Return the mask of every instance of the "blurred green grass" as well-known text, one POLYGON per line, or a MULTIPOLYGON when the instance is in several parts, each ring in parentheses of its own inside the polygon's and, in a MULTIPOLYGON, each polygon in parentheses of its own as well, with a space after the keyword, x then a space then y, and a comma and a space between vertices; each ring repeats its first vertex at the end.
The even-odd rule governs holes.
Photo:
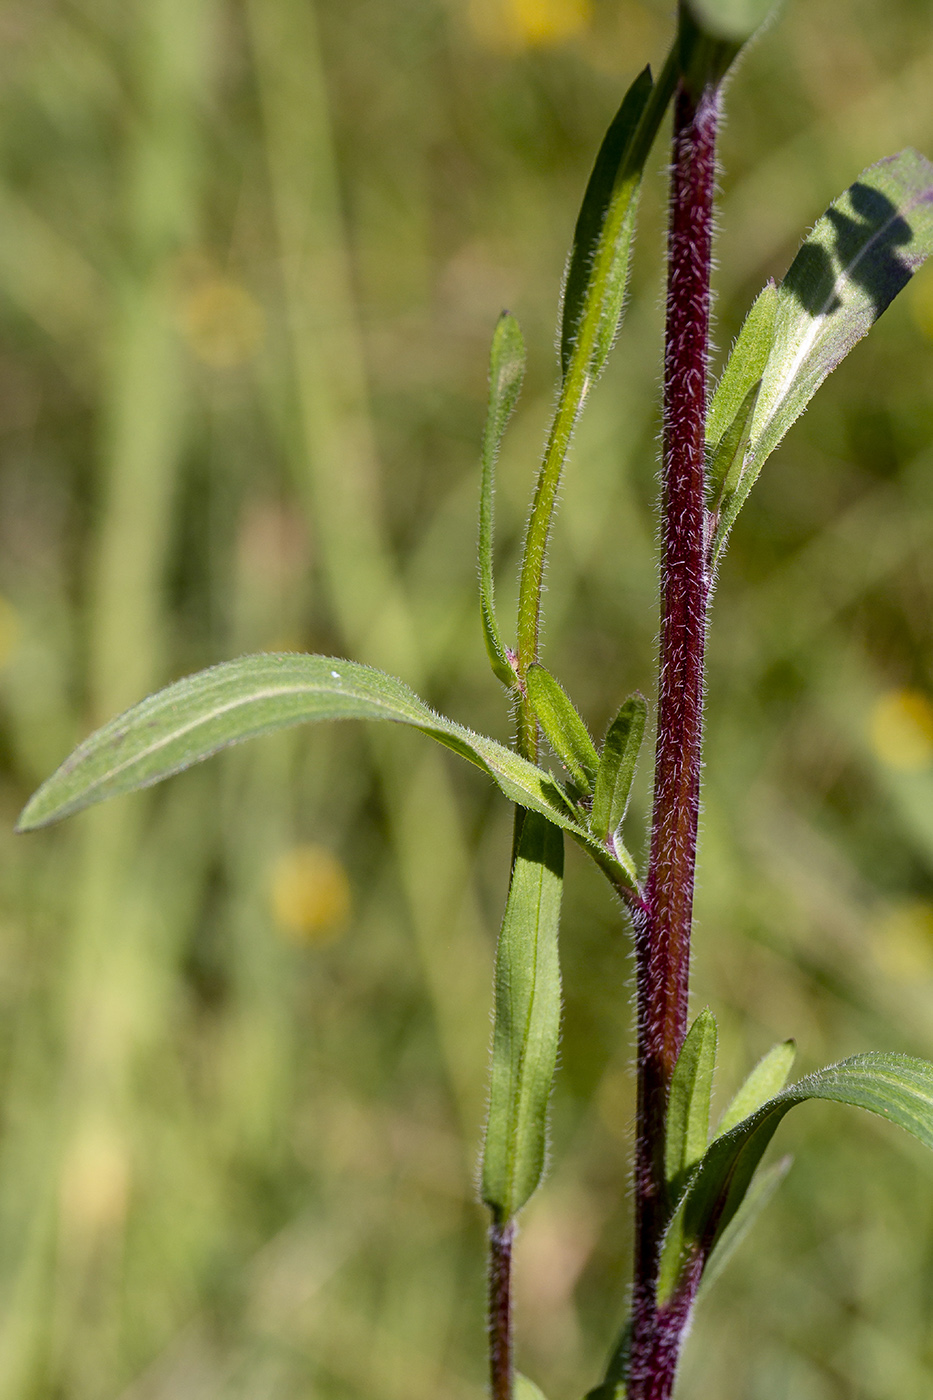
MULTIPOLYGON (((158 0, 122 8, 110 0, 7 1, 0 18, 0 1099, 0 1394, 13 1400, 479 1397, 483 1392, 483 1217, 473 1194, 484 1090, 493 941, 506 880, 510 814, 480 780, 406 734, 343 729, 271 739, 36 838, 11 836, 23 799, 89 727, 164 680, 245 650, 294 646, 347 653, 397 673, 455 717, 505 738, 509 721, 485 664, 475 601, 474 523, 487 342, 503 304, 517 312, 530 344, 529 380, 501 462, 498 507, 503 615, 513 586, 524 514, 553 391, 555 297, 577 205, 600 135, 635 69, 666 52, 670 7, 647 0, 244 0, 158 0)), ((723 569, 714 610, 694 1001, 721 1017, 723 1095, 772 1040, 795 1034, 804 1068, 870 1046, 933 1055, 933 278, 927 269, 826 387, 755 489, 723 569)), ((684 1365, 683 1394, 729 1400, 922 1400, 933 1384, 933 1175, 921 1149, 873 1121, 818 1106, 781 1131, 798 1162, 768 1213, 698 1315, 684 1365)), ((795 0, 748 57, 729 91, 718 277, 718 344, 727 347, 763 278, 783 272, 803 231, 864 166, 908 143, 933 154, 933 43, 926 0, 795 0)), ((598 876, 571 854, 563 945, 566 1011, 549 1180, 526 1214, 517 1261, 519 1355, 553 1400, 571 1400, 595 1380, 625 1303, 632 1095, 629 947, 598 876)), ((626 330, 579 432, 548 575, 546 653, 598 733, 625 692, 651 686, 655 640, 655 492, 664 156, 658 151, 647 184, 626 330)))

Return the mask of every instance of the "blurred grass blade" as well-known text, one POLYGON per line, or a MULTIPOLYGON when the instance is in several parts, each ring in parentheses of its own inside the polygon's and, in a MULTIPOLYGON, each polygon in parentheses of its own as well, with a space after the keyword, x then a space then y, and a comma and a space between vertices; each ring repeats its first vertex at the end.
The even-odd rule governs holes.
POLYGON ((602 142, 586 189, 575 228, 562 299, 560 335, 561 375, 567 377, 583 320, 587 315, 594 319, 596 331, 587 369, 594 379, 603 368, 617 330, 624 302, 641 171, 628 172, 628 179, 618 179, 623 162, 654 87, 648 67, 639 74, 630 87, 602 142))
POLYGON ((904 1128, 933 1149, 933 1063, 894 1053, 867 1053, 819 1070, 776 1095, 727 1133, 715 1139, 706 1152, 671 1223, 663 1246, 658 1295, 662 1303, 671 1297, 686 1263, 698 1255, 707 1259, 742 1205, 762 1156, 783 1116, 795 1105, 810 1099, 822 1099, 865 1108, 904 1128))
POLYGON ((590 824, 591 831, 598 840, 605 841, 611 836, 617 839, 627 808, 644 733, 647 715, 647 705, 644 697, 636 693, 625 701, 608 730, 596 774, 590 824))
POLYGON ((599 761, 599 757, 585 724, 561 685, 542 665, 535 664, 528 671, 526 681, 529 701, 553 750, 567 769, 576 787, 586 794, 592 793, 599 761))
POLYGON ((524 817, 497 949, 495 981, 495 1015, 489 1105, 482 1168, 481 1196, 501 1221, 511 1220, 527 1201, 541 1180, 545 1164, 547 1109, 556 1064, 560 1016, 560 976, 558 956, 558 934, 563 868, 563 838, 561 832, 538 814, 529 812, 524 817))
POLYGON ((690 1170, 705 1154, 709 1140, 710 1104, 715 1067, 718 1035, 716 1019, 708 1008, 700 1012, 686 1036, 672 1075, 669 1099, 665 1148, 665 1176, 672 1195, 676 1195, 690 1170))
POLYGON ((496 617, 494 603, 493 526, 494 469, 504 433, 520 392, 525 366, 525 344, 517 321, 509 312, 503 312, 495 328, 490 356, 489 377, 489 398, 482 450, 482 475, 479 526, 479 558, 481 607, 484 637, 492 669, 499 680, 511 688, 515 683, 515 673, 509 662, 496 617))
POLYGON ((720 1237, 704 1270, 697 1301, 706 1294, 720 1276, 731 1258, 743 1241, 785 1177, 793 1164, 793 1157, 788 1155, 756 1173, 740 1207, 720 1237))
MULTIPOLYGON (((773 339, 755 409, 741 480, 731 506, 718 525, 711 558, 714 563, 733 519, 764 464, 825 379, 871 327, 933 249, 933 163, 909 148, 868 168, 826 211, 802 246, 776 293, 773 339)), ((733 378, 754 380, 760 344, 743 330, 732 356, 749 356, 750 368, 736 366, 733 378)), ((717 414, 725 417, 725 402, 717 414)), ((730 374, 731 360, 722 381, 730 374)))
POLYGON ((501 745, 435 713, 401 682, 367 666, 339 659, 300 654, 250 656, 209 669, 166 688, 101 728, 78 748, 29 801, 17 827, 23 831, 46 825, 103 799, 154 784, 233 743, 304 722, 347 719, 389 720, 416 727, 486 771, 513 802, 534 810, 567 829, 576 830, 570 804, 552 778, 501 745))
POLYGON ((716 1130, 716 1136, 722 1136, 736 1126, 784 1088, 796 1057, 796 1044, 793 1039, 778 1043, 759 1060, 726 1108, 716 1130))

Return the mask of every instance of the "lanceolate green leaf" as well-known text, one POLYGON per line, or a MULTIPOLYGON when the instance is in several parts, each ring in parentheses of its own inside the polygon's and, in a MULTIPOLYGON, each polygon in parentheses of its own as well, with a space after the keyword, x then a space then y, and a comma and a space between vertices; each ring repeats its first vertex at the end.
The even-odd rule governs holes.
POLYGON ((773 281, 769 281, 754 302, 740 330, 709 405, 706 428, 707 454, 714 453, 724 435, 741 409, 750 389, 761 381, 774 342, 774 327, 779 297, 778 290, 773 281))
POLYGON ((625 701, 607 731, 597 772, 591 813, 590 828, 596 838, 601 841, 611 838, 616 842, 627 808, 647 719, 647 705, 644 697, 636 693, 625 701))
POLYGON ((793 1039, 778 1043, 760 1059, 734 1096, 724 1112, 716 1130, 716 1136, 723 1135, 731 1130, 784 1088, 796 1056, 796 1045, 793 1039))
POLYGON ((491 348, 489 372, 489 401, 482 450, 482 476, 479 525, 479 558, 481 607, 484 636, 492 668, 498 679, 511 687, 515 682, 515 673, 509 662, 496 617, 494 604, 493 527, 494 468, 504 432, 519 395, 525 367, 525 345, 518 323, 510 313, 502 312, 496 327, 491 348))
POLYGON ((553 750, 565 765, 576 787, 584 794, 591 794, 600 758, 585 725, 562 686, 544 667, 536 664, 529 668, 526 679, 529 700, 536 715, 553 750))
MULTIPOLYGON (((933 164, 910 147, 864 171, 857 181, 827 210, 801 248, 776 294, 773 338, 755 407, 740 480, 728 519, 721 519, 713 544, 712 561, 721 553, 728 528, 765 462, 826 377, 870 328, 933 249, 933 164)), ((757 365, 747 370, 730 362, 725 375, 754 382, 757 365)), ((732 358, 743 358, 752 336, 742 332, 732 358)), ((724 404, 716 423, 727 414, 724 404)))
POLYGON ((724 1135, 716 1137, 705 1154, 672 1221, 663 1250, 659 1296, 663 1302, 674 1290, 686 1262, 697 1255, 707 1259, 743 1202, 759 1162, 783 1116, 795 1105, 810 1099, 824 1099, 865 1108, 904 1128, 933 1149, 933 1064, 904 1055, 869 1052, 815 1072, 776 1095, 724 1135))
POLYGON ((621 316, 627 280, 641 171, 632 171, 619 180, 622 163, 650 97, 653 84, 647 67, 633 82, 606 133, 591 174, 577 220, 566 274, 561 313, 560 348, 562 377, 568 373, 582 322, 587 315, 593 319, 596 329, 588 367, 595 378, 603 368, 621 316))
POLYGON ((482 1170, 482 1197, 501 1221, 511 1220, 533 1193, 541 1179, 545 1165, 547 1109, 556 1064, 560 1015, 560 979, 558 955, 558 933, 563 867, 563 838, 561 832, 537 814, 529 812, 524 818, 497 949, 495 981, 495 1014, 489 1107, 482 1170))
POLYGON ((701 1159, 707 1148, 709 1137, 710 1103, 717 1048, 717 1027, 715 1018, 709 1009, 704 1009, 697 1017, 686 1036, 672 1076, 669 1096, 665 1153, 665 1174, 669 1189, 676 1195, 690 1170, 701 1159))

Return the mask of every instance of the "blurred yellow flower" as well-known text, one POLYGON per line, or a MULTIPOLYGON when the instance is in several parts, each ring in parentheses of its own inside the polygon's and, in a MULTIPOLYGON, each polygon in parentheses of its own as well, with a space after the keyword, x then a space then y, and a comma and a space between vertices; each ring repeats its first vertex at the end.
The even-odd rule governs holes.
POLYGON ((512 52, 527 48, 554 46, 584 31, 592 19, 592 0, 470 0, 468 14, 471 27, 484 44, 499 51, 512 52))
POLYGON ((350 885, 344 868, 332 852, 317 844, 302 844, 283 852, 274 863, 270 872, 269 893, 273 916, 278 927, 290 941, 306 944, 325 944, 337 938, 346 926, 350 912, 350 885))
POLYGON ((904 772, 915 772, 928 768, 933 762, 933 703, 919 691, 905 689, 887 693, 878 700, 872 712, 870 729, 872 746, 878 757, 891 767, 904 772))
POLYGON ((132 1180, 130 1153, 124 1137, 113 1124, 105 1120, 91 1119, 79 1126, 65 1152, 59 1184, 59 1199, 63 1234, 71 1243, 83 1243, 122 1226, 128 1209, 132 1180))
POLYGON ((245 287, 204 263, 184 277, 179 303, 179 321, 183 336, 196 357, 213 369, 235 368, 249 361, 263 342, 265 329, 263 312, 258 302, 245 287))
POLYGON ((933 977, 933 904, 920 900, 898 903, 890 908, 877 926, 873 940, 873 950, 876 961, 887 977, 903 982, 925 981, 933 977))

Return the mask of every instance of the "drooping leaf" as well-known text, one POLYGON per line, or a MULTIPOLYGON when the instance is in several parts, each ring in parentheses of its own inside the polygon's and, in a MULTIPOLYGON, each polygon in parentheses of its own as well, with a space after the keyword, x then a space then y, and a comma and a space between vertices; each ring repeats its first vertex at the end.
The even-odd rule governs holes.
POLYGON ((504 432, 520 392, 525 366, 525 344, 517 321, 509 312, 502 312, 495 330, 490 355, 489 378, 489 400, 482 449, 482 470, 479 527, 479 560, 481 611, 485 641, 493 671, 499 680, 510 687, 515 685, 515 673, 510 664, 495 614, 493 558, 493 523, 494 469, 504 432))
POLYGON ((710 1104, 717 1049, 717 1024, 712 1012, 707 1008, 700 1012, 686 1036, 673 1072, 669 1093, 665 1155, 665 1177, 674 1198, 691 1170, 705 1153, 709 1140, 710 1104))
POLYGON ((616 840, 627 809, 638 758, 643 738, 647 715, 647 705, 644 697, 637 693, 625 701, 608 729, 600 758, 595 781, 590 823, 591 832, 599 841, 606 841, 610 835, 616 840))
POLYGON ((597 321, 589 368, 594 379, 603 368, 621 317, 628 274, 641 171, 629 171, 627 178, 619 179, 624 159, 649 100, 653 85, 650 70, 646 68, 634 80, 606 133, 596 159, 579 212, 568 263, 561 308, 560 351, 562 377, 567 374, 582 322, 588 313, 597 321))
POLYGON ((501 745, 435 713, 401 682, 372 668, 336 658, 298 654, 248 656, 209 669, 171 685, 105 725, 84 741, 30 800, 17 827, 23 831, 46 825, 103 799, 149 786, 206 758, 230 744, 299 723, 343 719, 370 719, 400 722, 422 730, 489 773, 512 801, 531 807, 570 829, 574 826, 572 810, 554 780, 501 745))
MULTIPOLYGON (((721 518, 710 556, 713 563, 722 550, 729 527, 764 464, 827 376, 866 333, 933 249, 933 164, 910 147, 868 168, 829 208, 804 243, 777 291, 772 342, 755 408, 740 480, 728 521, 721 518)), ((740 335, 734 356, 744 341, 740 335)))
POLYGON ((784 1179, 793 1163, 793 1156, 787 1155, 771 1165, 756 1172, 741 1204, 732 1219, 719 1238, 704 1269, 697 1297, 698 1303, 720 1276, 734 1253, 742 1243, 784 1179))
POLYGON ((599 757, 586 726, 561 685, 543 666, 536 664, 529 668, 526 679, 528 698, 552 748, 567 769, 576 787, 586 795, 592 792, 599 763, 599 757))
POLYGON ((545 1165, 547 1110, 556 1064, 560 1016, 560 976, 558 956, 558 933, 563 867, 563 838, 559 829, 536 813, 528 812, 524 817, 497 949, 495 980, 495 1012, 489 1106, 482 1166, 481 1195, 500 1221, 511 1220, 531 1196, 541 1179, 545 1165))
POLYGON ((716 1130, 716 1136, 721 1136, 731 1130, 784 1088, 796 1057, 796 1042, 790 1039, 774 1046, 759 1060, 726 1108, 716 1130))
POLYGON ((707 1259, 741 1206, 763 1154, 783 1116, 794 1106, 809 1099, 823 1099, 865 1108, 905 1128, 927 1146, 933 1148, 933 1064, 908 1056, 889 1053, 870 1053, 857 1056, 815 1072, 775 1096, 725 1134, 714 1139, 697 1168, 671 1221, 662 1251, 658 1296, 662 1303, 671 1297, 687 1263, 698 1256, 707 1259))

